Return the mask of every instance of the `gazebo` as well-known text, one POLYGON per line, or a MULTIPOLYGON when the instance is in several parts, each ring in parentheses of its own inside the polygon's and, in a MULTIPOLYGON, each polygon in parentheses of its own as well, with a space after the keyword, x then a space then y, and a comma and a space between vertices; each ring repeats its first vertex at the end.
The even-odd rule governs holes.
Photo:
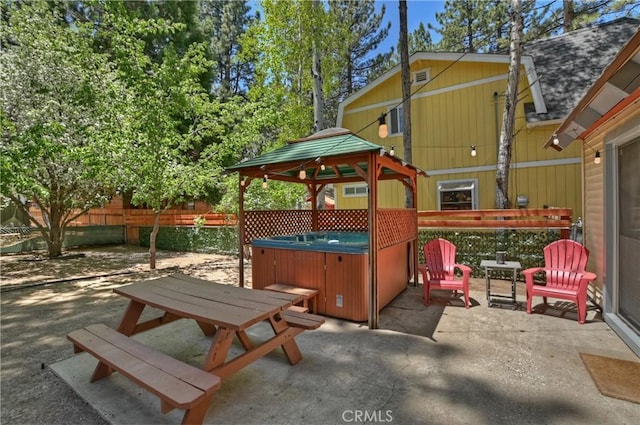
POLYGON ((417 211, 417 176, 428 177, 426 173, 396 156, 381 146, 367 141, 348 130, 341 128, 329 128, 302 139, 292 140, 282 147, 255 158, 244 161, 229 167, 226 172, 239 172, 239 261, 239 284, 244 287, 244 247, 252 243, 253 239, 313 231, 347 231, 368 233, 368 324, 371 329, 378 328, 379 304, 379 277, 378 260, 379 254, 389 247, 403 245, 407 256, 407 275, 417 281, 418 252, 417 211), (312 200, 316 199, 319 192, 328 184, 366 182, 368 189, 368 208, 364 210, 319 210, 315 202, 311 202, 311 210, 263 211, 244 211, 244 192, 253 180, 264 182, 268 179, 305 184, 312 200), (408 187, 412 192, 413 205, 409 208, 378 208, 378 183, 387 180, 401 182, 400 188, 408 187))

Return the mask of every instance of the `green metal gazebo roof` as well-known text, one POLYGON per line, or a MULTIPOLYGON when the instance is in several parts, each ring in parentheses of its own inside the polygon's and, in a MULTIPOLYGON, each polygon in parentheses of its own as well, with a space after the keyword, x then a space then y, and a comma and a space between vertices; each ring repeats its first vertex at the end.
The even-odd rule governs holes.
MULTIPOLYGON (((354 162, 363 170, 367 170, 367 161, 358 158, 359 155, 377 152, 392 159, 406 167, 410 167, 418 174, 427 175, 424 172, 391 155, 381 146, 367 141, 347 130, 342 128, 332 128, 316 133, 309 137, 291 141, 286 145, 255 158, 246 160, 227 168, 227 172, 240 172, 241 174, 257 176, 263 172, 275 177, 295 178, 302 168, 308 173, 313 171, 315 180, 329 180, 359 176, 353 166, 354 162), (324 170, 319 169, 322 164, 326 165, 324 170)), ((392 170, 383 170, 384 175, 392 170)))

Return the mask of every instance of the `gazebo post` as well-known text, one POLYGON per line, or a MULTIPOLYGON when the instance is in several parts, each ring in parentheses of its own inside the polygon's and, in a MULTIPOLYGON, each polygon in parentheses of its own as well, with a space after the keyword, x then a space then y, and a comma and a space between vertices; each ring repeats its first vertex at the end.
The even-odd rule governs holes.
POLYGON ((368 184, 369 188, 368 205, 369 250, 369 311, 368 324, 370 329, 378 329, 378 321, 379 317, 378 306, 377 253, 378 240, 377 211, 377 199, 378 195, 377 190, 378 183, 377 178, 378 174, 377 169, 378 168, 377 161, 378 153, 370 153, 368 164, 368 184))
POLYGON ((238 226, 239 260, 239 286, 244 288, 244 244, 245 230, 244 207, 243 208, 244 200, 244 195, 245 187, 243 183, 243 178, 242 173, 239 173, 239 203, 238 226))
POLYGON ((412 185, 413 197, 413 207, 415 210, 415 222, 416 236, 413 242, 413 263, 414 287, 418 287, 418 279, 419 245, 419 237, 418 222, 417 209, 418 211, 417 202, 417 175, 415 174, 410 177, 410 180, 412 185))
POLYGON ((318 231, 318 217, 317 200, 317 196, 318 192, 316 183, 314 177, 314 181, 307 185, 310 193, 311 202, 312 206, 312 221, 311 226, 313 231, 318 231))

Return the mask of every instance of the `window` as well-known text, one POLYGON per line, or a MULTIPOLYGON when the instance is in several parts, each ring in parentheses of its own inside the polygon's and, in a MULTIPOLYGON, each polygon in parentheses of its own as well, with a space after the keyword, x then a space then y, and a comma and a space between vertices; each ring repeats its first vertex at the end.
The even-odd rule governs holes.
POLYGON ((395 107, 397 108, 391 109, 388 113, 390 118, 389 135, 395 135, 403 133, 403 110, 402 106, 395 107))
POLYGON ((430 69, 426 69, 418 71, 417 71, 413 73, 413 79, 412 84, 417 85, 423 84, 429 81, 430 79, 430 69))
POLYGON ((477 179, 471 180, 454 180, 438 182, 438 210, 465 210, 478 209, 477 179))
POLYGON ((343 188, 343 197, 360 197, 367 196, 368 192, 368 188, 366 184, 359 184, 355 185, 345 185, 343 188))

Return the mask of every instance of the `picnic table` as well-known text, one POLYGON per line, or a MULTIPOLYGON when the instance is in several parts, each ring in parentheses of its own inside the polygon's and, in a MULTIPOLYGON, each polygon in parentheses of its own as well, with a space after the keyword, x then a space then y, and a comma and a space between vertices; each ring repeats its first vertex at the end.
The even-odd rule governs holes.
POLYGON ((114 292, 131 300, 118 327, 119 332, 128 336, 183 318, 195 320, 205 335, 214 336, 208 353, 202 368, 224 379, 250 363, 279 347, 282 348, 290 364, 295 365, 303 358, 294 337, 307 329, 315 329, 323 323, 324 319, 318 316, 287 311, 287 308, 301 301, 300 295, 250 289, 215 283, 182 274, 174 274, 167 277, 141 282, 115 289, 114 292), (269 321, 275 335, 267 340, 255 345, 246 334, 247 328, 264 321, 269 321), (142 311, 148 306, 164 311, 162 316, 139 323, 142 311), (235 335, 246 351, 234 358, 227 359, 235 335))
POLYGON ((115 293, 131 299, 116 331, 102 324, 91 325, 66 335, 73 344, 75 352, 86 351, 99 360, 91 378, 91 382, 104 378, 117 371, 158 396, 162 402, 162 412, 166 413, 175 408, 185 409, 183 424, 201 424, 212 396, 225 378, 277 348, 282 348, 290 364, 295 366, 303 357, 294 338, 305 330, 316 329, 324 323, 324 317, 287 309, 303 299, 302 295, 242 288, 220 284, 180 274, 175 274, 158 279, 149 280, 114 289, 115 293), (194 319, 205 335, 214 336, 201 369, 157 351, 129 337, 134 334, 172 322, 179 319, 194 319), (247 334, 248 327, 267 321, 275 334, 265 340, 254 343, 247 334), (160 316, 140 322, 142 314, 147 306, 163 311, 160 316), (245 351, 235 356, 228 356, 235 335, 245 351))

